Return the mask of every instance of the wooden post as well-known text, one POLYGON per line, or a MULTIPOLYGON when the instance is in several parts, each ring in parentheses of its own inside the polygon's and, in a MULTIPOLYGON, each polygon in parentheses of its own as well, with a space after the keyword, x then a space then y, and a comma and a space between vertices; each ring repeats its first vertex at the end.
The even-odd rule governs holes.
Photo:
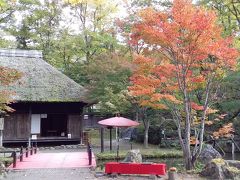
POLYGON ((23 160, 23 147, 21 145, 20 152, 20 162, 24 161, 23 160))
POLYGON ((35 146, 34 151, 35 155, 37 152, 37 142, 35 142, 35 146))
POLYGON ((28 145, 26 148, 26 159, 28 156, 28 145))
POLYGON ((92 150, 90 144, 88 142, 89 154, 89 165, 92 165, 92 150))
MULTIPOLYGON (((119 137, 118 135, 116 142, 117 140, 117 163, 119 160, 119 137)), ((118 128, 116 128, 117 130, 117 136, 118 134, 118 128)))
POLYGON ((13 158, 13 168, 16 168, 16 163, 17 159, 15 150, 12 154, 13 158))
POLYGON ((168 175, 168 180, 177 180, 178 178, 177 179, 177 174, 176 170, 178 170, 174 167, 170 167, 172 168, 169 168, 168 175))
POLYGON ((110 151, 112 151, 112 127, 110 127, 110 151))
POLYGON ((30 155, 33 155, 33 145, 31 143, 30 151, 30 155))
POLYGON ((169 171, 168 174, 168 180, 176 180, 176 172, 172 171, 169 171))
POLYGON ((104 152, 104 129, 102 126, 100 130, 101 142, 101 153, 104 152))
POLYGON ((232 160, 235 160, 235 146, 233 141, 232 144, 232 160))

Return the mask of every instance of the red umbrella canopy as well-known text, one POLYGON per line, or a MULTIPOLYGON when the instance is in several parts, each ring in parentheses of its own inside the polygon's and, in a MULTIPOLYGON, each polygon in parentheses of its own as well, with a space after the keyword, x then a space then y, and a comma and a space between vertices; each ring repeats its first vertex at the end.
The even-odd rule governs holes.
POLYGON ((99 121, 98 124, 105 126, 112 127, 129 127, 138 126, 139 124, 138 122, 122 117, 111 117, 113 118, 109 118, 104 120, 99 121))

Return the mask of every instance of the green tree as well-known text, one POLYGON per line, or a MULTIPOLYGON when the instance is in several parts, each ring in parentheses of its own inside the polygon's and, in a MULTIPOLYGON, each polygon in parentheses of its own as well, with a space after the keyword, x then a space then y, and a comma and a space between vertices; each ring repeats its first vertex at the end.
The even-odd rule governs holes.
MULTIPOLYGON (((231 73, 226 76, 222 81, 222 85, 215 88, 217 89, 216 94, 215 104, 219 109, 221 114, 222 113, 226 113, 229 115, 225 117, 224 122, 229 122, 233 120, 240 112, 239 106, 240 102, 239 95, 239 77, 240 73, 239 71, 239 67, 238 67, 236 72, 231 73)), ((240 3, 239 1, 231 0, 199 0, 198 2, 210 8, 215 10, 218 14, 219 21, 224 29, 224 36, 234 34, 235 41, 235 45, 239 50, 240 48, 240 39, 238 34, 240 31, 240 3)))
POLYGON ((17 48, 24 49, 37 49, 42 50, 46 60, 50 59, 49 54, 52 50, 54 40, 57 39, 57 35, 60 28, 60 23, 62 12, 62 4, 58 1, 54 1, 46 0, 42 1, 38 0, 28 1, 30 0, 21 0, 17 2, 15 17, 12 21, 8 26, 8 32, 16 38, 17 44, 17 48), (21 18, 19 23, 19 15, 21 18))
POLYGON ((129 84, 129 78, 131 74, 130 63, 128 59, 122 55, 114 53, 106 53, 99 56, 92 60, 84 67, 87 72, 87 77, 89 81, 90 96, 93 100, 97 100, 99 103, 100 111, 105 114, 111 114, 113 115, 117 113, 125 114, 130 112, 131 103, 128 94, 127 88, 129 84))
POLYGON ((6 0, 1 0, 0 3, 0 47, 3 48, 7 48, 12 47, 14 46, 14 42, 13 44, 12 41, 4 37, 7 35, 4 29, 7 25, 12 17, 15 11, 15 1, 13 0, 8 1, 6 0))
POLYGON ((99 1, 95 0, 89 1, 85 0, 81 1, 77 0, 71 0, 69 4, 73 12, 73 15, 78 25, 78 30, 77 34, 82 38, 81 44, 78 45, 81 46, 81 50, 84 55, 85 61, 88 62, 97 54, 100 54, 107 51, 113 51, 114 44, 116 44, 115 38, 115 34, 113 29, 113 18, 112 16, 116 9, 115 5, 112 1, 106 0, 99 1))
POLYGON ((234 32, 239 32, 240 30, 240 2, 237 0, 199 0, 199 3, 216 10, 219 16, 219 20, 224 28, 225 35, 230 35, 234 32))

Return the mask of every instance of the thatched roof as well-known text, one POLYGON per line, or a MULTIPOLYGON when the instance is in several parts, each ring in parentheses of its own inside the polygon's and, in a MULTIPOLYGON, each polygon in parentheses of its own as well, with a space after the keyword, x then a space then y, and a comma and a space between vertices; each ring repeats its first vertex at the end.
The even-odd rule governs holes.
POLYGON ((81 86, 53 67, 42 59, 42 54, 40 51, 32 50, 22 50, 4 49, 0 49, 0 66, 8 67, 13 68, 23 73, 23 76, 19 82, 9 88, 15 92, 16 94, 14 98, 16 101, 29 102, 81 102, 88 103, 86 96, 86 90, 81 86))

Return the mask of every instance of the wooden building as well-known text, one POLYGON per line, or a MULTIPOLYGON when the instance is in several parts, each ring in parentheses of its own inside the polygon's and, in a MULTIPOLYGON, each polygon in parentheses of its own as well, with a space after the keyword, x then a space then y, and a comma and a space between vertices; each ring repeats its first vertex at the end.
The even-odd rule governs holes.
POLYGON ((15 102, 10 105, 15 111, 4 118, 3 143, 18 142, 26 142, 30 139, 40 142, 49 141, 80 141, 83 127, 82 126, 82 114, 84 106, 90 104, 86 98, 86 90, 81 86, 43 60, 42 53, 39 51, 31 50, 27 51, 23 50, 18 50, 0 49, 0 66, 3 66, 13 68, 23 73, 23 76, 20 81, 8 88, 15 92, 13 97, 15 102))

